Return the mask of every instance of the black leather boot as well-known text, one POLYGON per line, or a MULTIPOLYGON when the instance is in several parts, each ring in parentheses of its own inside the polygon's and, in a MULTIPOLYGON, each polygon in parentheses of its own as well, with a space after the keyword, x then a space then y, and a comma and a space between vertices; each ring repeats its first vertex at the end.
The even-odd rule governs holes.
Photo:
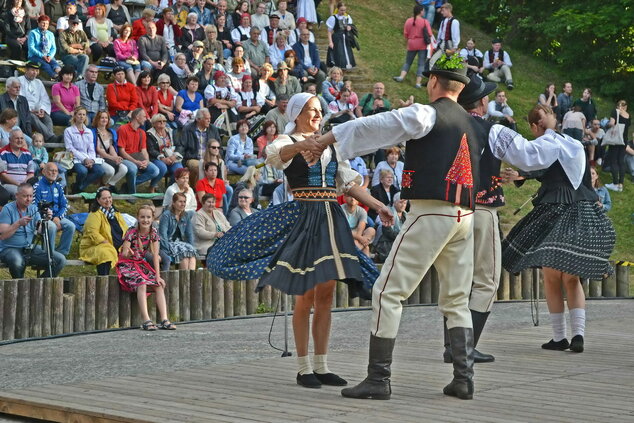
POLYGON ((473 376, 473 344, 474 340, 472 328, 456 327, 447 330, 451 345, 451 350, 453 358, 454 377, 451 383, 446 386, 443 390, 444 394, 457 397, 461 399, 472 399, 474 391, 473 376))
POLYGON ((395 342, 395 338, 381 338, 371 335, 369 349, 369 361, 367 373, 367 377, 359 384, 350 388, 346 388, 341 391, 342 396, 350 398, 363 399, 368 399, 389 400, 391 396, 391 389, 390 380, 391 372, 392 354, 395 342))
POLYGON ((474 363, 481 363, 494 362, 496 358, 492 355, 479 352, 476 348, 482 332, 488 318, 490 312, 479 312, 472 310, 471 311, 473 325, 474 337, 474 363))
POLYGON ((444 338, 444 345, 445 349, 443 353, 443 359, 444 363, 452 363, 453 361, 451 350, 450 342, 448 333, 447 324, 447 318, 443 316, 444 338))
MULTIPOLYGON (((492 355, 479 352, 475 347, 476 347, 482 331, 490 312, 482 313, 470 309, 472 317, 474 333, 474 363, 486 363, 495 361, 495 357, 492 355)), ((443 361, 446 363, 452 363, 453 359, 451 354, 450 341, 447 333, 446 318, 444 318, 444 343, 445 349, 443 355, 443 361)))

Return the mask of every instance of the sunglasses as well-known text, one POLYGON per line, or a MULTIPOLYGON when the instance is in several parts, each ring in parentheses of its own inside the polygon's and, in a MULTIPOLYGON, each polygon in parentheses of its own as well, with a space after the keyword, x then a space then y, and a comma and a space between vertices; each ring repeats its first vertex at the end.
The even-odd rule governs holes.
POLYGON ((238 196, 238 199, 249 199, 252 197, 244 196, 238 196))
POLYGON ((209 146, 210 149, 218 149, 221 147, 217 146, 209 146))

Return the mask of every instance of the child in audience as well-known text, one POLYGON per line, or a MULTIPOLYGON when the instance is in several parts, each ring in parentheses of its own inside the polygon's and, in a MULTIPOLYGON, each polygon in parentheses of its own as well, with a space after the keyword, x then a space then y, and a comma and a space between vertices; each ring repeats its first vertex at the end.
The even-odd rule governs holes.
POLYGON ((31 153, 33 160, 38 166, 36 169, 35 176, 39 175, 44 166, 49 160, 48 152, 44 146, 44 138, 42 134, 34 132, 32 138, 32 143, 29 149, 31 153))
POLYGON ((122 290, 130 292, 136 292, 140 310, 143 319, 142 330, 153 331, 158 329, 175 330, 176 326, 169 321, 164 290, 166 284, 160 275, 159 237, 157 229, 153 227, 154 213, 152 206, 148 205, 142 205, 137 212, 137 224, 129 229, 124 236, 121 251, 117 265, 117 272, 122 290), (156 302, 159 312, 161 321, 158 327, 149 317, 146 298, 150 290, 156 294, 156 302), (149 265, 145 258, 150 253, 154 266, 149 265))

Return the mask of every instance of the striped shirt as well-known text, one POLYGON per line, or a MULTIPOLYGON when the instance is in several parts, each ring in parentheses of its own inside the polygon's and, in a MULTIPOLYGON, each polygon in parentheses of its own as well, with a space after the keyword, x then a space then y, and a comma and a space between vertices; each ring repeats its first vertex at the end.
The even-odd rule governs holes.
POLYGON ((6 163, 6 169, 3 173, 14 179, 18 184, 24 182, 31 177, 32 177, 35 171, 35 164, 28 149, 21 148, 18 156, 13 152, 10 145, 8 145, 0 149, 0 160, 6 163))

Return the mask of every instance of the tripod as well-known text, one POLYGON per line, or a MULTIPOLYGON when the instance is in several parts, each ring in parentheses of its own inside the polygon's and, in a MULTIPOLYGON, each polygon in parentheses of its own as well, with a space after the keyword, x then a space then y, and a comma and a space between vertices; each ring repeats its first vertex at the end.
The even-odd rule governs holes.
POLYGON ((47 263, 48 277, 52 277, 53 274, 52 269, 52 244, 51 246, 48 230, 50 219, 48 218, 48 214, 45 213, 40 221, 40 229, 41 231, 37 238, 38 240, 34 245, 40 245, 45 250, 47 259, 47 263))

